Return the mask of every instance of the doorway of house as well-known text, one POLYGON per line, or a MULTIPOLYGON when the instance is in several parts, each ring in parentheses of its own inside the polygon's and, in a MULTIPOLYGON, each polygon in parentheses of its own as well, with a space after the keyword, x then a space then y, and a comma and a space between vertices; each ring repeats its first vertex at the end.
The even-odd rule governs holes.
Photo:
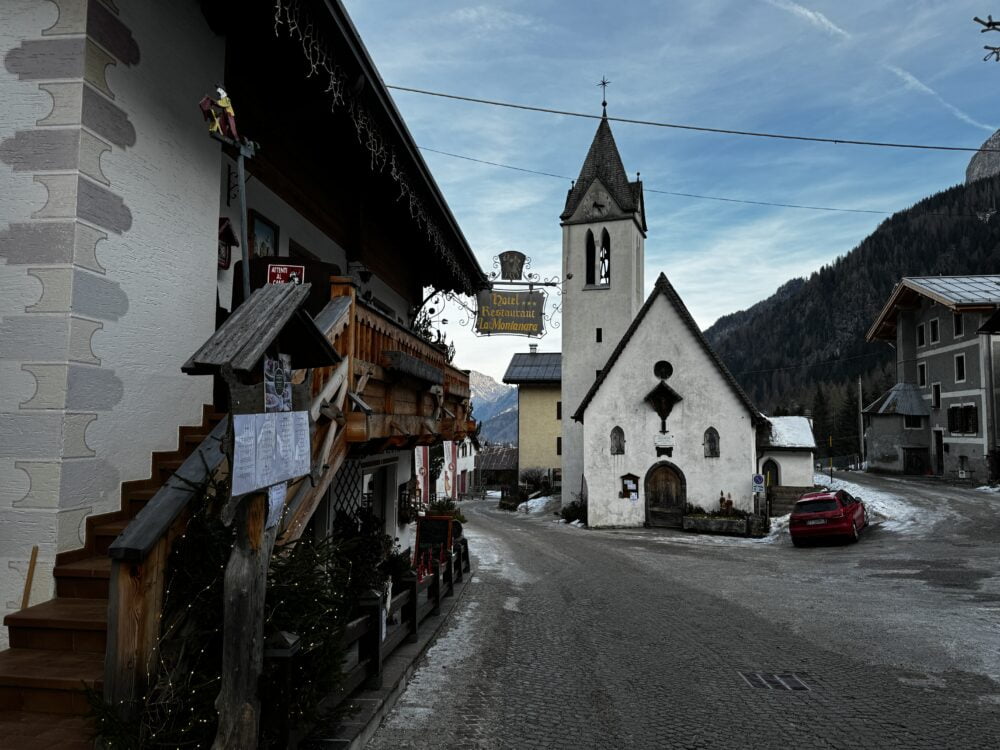
POLYGON ((680 528, 682 524, 682 519, 686 503, 686 481, 682 472, 670 462, 660 462, 652 467, 647 473, 644 486, 646 502, 646 523, 651 526, 680 528))
POLYGON ((938 475, 944 475, 944 455, 943 432, 940 430, 934 430, 935 472, 938 475))

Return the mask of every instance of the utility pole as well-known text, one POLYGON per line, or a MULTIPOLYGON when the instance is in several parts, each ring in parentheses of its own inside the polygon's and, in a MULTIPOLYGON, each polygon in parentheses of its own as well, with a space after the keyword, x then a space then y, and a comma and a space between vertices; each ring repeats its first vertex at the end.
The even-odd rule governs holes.
POLYGON ((865 459, 865 449, 864 430, 863 413, 862 380, 860 374, 858 377, 858 418, 859 440, 859 451, 860 461, 863 466, 865 459))
MULTIPOLYGON (((985 21, 978 17, 973 17, 975 22, 983 26, 981 33, 992 31, 1000 31, 1000 21, 994 21, 990 14, 985 21)), ((1000 47, 995 46, 983 45, 987 51, 987 55, 983 58, 985 62, 992 59, 1000 63, 1000 47)))

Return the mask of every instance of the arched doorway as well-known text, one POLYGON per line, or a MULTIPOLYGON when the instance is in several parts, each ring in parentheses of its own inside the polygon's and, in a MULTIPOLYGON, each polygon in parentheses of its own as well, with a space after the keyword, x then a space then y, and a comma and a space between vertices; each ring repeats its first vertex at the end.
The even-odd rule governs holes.
POLYGON ((763 465, 761 471, 765 478, 766 487, 771 487, 780 485, 780 472, 778 463, 772 459, 767 459, 763 465))
POLYGON ((645 478, 644 489, 646 504, 646 523, 651 526, 670 527, 681 527, 686 501, 686 480, 683 473, 672 463, 664 461, 656 464, 649 469, 645 478))

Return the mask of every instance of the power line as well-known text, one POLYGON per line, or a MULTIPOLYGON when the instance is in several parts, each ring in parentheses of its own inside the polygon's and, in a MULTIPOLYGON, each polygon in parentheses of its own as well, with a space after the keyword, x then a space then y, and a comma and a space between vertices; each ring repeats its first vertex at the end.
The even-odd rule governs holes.
MULTIPOLYGON (((698 199, 765 206, 803 209, 818 211, 845 212, 889 215, 893 212, 876 210, 817 206, 752 200, 669 191, 652 188, 644 186, 644 191, 660 194, 698 199)), ((566 176, 497 162, 445 151, 419 145, 420 150, 463 160, 521 172, 546 176, 569 181, 574 179, 566 176)))
MULTIPOLYGON (((807 136, 731 129, 700 126, 608 116, 606 120, 624 123, 709 133, 805 142, 811 142, 841 145, 850 145, 949 152, 1000 152, 1000 149, 874 141, 840 138, 807 136)), ((471 97, 387 84, 387 88, 411 93, 500 107, 589 119, 603 119, 599 115, 471 97)))

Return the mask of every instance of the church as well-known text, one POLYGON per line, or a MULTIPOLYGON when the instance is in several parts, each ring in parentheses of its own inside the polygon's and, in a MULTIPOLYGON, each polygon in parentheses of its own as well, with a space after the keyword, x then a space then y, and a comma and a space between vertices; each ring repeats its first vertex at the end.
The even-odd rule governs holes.
POLYGON ((563 313, 561 371, 562 430, 561 441, 564 502, 586 497, 590 527, 679 526, 687 504, 717 510, 720 495, 742 510, 754 510, 753 475, 765 470, 771 483, 811 488, 813 440, 805 417, 767 418, 757 409, 711 347, 665 274, 660 273, 649 296, 644 294, 644 248, 647 232, 642 181, 628 179, 605 110, 579 175, 569 191, 561 218, 563 241, 563 313))

